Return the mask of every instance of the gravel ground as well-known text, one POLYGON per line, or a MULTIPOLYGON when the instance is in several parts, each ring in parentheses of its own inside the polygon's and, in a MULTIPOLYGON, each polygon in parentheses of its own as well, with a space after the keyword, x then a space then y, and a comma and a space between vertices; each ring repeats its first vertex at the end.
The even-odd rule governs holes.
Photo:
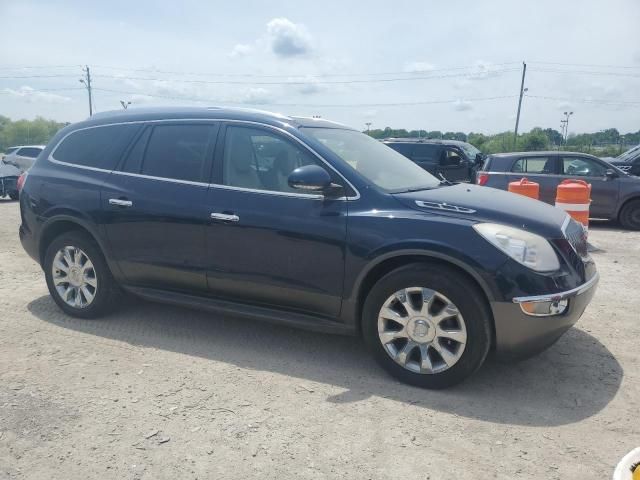
POLYGON ((580 322, 548 351, 528 361, 507 365, 490 360, 472 379, 453 389, 436 393, 402 385, 382 372, 371 360, 359 339, 318 334, 127 299, 110 317, 87 322, 63 315, 48 295, 41 270, 22 250, 17 235, 19 214, 17 202, 0 201, 0 479, 100 479, 317 478, 379 479, 384 478, 454 479, 505 478, 609 479, 617 460, 640 443, 639 405, 640 401, 640 297, 636 283, 640 262, 640 234, 621 231, 608 225, 592 227, 590 240, 603 250, 594 254, 602 276, 599 290, 580 322))

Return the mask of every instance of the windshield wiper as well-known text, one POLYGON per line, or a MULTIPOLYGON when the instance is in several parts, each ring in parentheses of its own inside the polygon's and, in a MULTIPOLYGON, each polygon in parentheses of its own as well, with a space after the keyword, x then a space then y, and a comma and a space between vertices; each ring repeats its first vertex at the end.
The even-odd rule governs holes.
POLYGON ((438 173, 439 177, 441 178, 440 185, 445 185, 449 186, 454 185, 454 183, 446 179, 442 174, 443 173, 438 173))

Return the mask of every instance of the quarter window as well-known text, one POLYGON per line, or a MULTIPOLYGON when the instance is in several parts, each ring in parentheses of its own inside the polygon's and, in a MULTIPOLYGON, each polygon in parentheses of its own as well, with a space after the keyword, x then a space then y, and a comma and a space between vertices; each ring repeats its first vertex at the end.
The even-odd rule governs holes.
POLYGON ((223 162, 223 181, 225 185, 252 189, 285 192, 298 192, 288 186, 288 176, 294 169, 306 165, 320 163, 310 154, 286 140, 269 131, 252 128, 231 126, 226 129, 223 162))
POLYGON ((214 126, 205 124, 197 125, 163 125, 154 127, 149 139, 142 164, 141 173, 150 176, 188 181, 202 182, 209 180, 205 169, 208 147, 213 140, 213 136, 216 130, 214 126))
POLYGON ((605 175, 606 167, 593 159, 582 157, 563 157, 562 159, 563 171, 565 175, 577 176, 600 177, 605 175))
POLYGON ((114 169, 127 145, 131 140, 138 127, 127 125, 113 125, 86 129, 76 131, 67 136, 51 155, 56 160, 76 165, 110 170, 114 169))
POLYGON ((512 168, 512 172, 523 173, 546 174, 553 174, 553 162, 551 158, 547 157, 529 157, 527 158, 519 158, 514 164, 512 168))

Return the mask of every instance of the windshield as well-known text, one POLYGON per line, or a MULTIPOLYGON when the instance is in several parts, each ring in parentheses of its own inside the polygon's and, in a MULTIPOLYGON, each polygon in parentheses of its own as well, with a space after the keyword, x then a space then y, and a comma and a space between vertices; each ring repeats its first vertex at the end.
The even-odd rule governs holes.
POLYGON ((440 181, 407 158, 380 142, 363 133, 352 130, 329 128, 303 127, 304 131, 317 139, 338 156, 348 165, 364 177, 387 192, 394 193, 434 188, 440 186, 440 181))
POLYGON ((473 160, 475 159, 477 155, 482 153, 479 149, 468 143, 464 142, 459 144, 469 160, 473 160))
POLYGON ((640 145, 638 145, 626 151, 616 158, 623 161, 627 161, 631 160, 640 153, 640 145))

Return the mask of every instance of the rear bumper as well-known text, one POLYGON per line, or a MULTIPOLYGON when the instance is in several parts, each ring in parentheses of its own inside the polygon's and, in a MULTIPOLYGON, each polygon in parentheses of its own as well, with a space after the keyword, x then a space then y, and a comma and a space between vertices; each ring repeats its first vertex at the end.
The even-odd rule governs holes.
POLYGON ((19 236, 22 246, 29 256, 37 262, 40 263, 37 241, 36 243, 35 238, 31 231, 23 224, 19 228, 19 236))
POLYGON ((493 311, 496 333, 496 352, 499 357, 508 358, 525 358, 540 352, 547 348, 557 341, 563 333, 578 321, 595 293, 599 277, 597 272, 590 280, 575 288, 564 292, 542 295, 514 298, 512 302, 492 302, 491 306, 493 311), (538 316, 526 313, 521 306, 527 302, 560 302, 566 300, 567 306, 563 313, 554 315, 538 316))

